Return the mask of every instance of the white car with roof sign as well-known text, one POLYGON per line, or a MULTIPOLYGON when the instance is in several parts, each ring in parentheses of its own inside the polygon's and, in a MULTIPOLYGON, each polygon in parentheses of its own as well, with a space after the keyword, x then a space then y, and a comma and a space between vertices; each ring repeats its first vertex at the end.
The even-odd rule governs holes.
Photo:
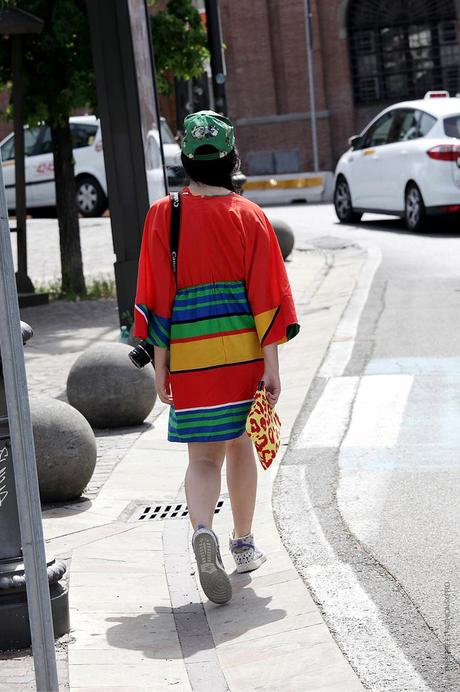
POLYGON ((448 92, 427 92, 424 99, 401 102, 385 109, 367 126, 361 134, 350 139, 350 149, 342 155, 336 167, 334 187, 334 203, 337 216, 342 223, 358 222, 364 212, 382 213, 404 217, 408 229, 414 231, 422 230, 429 216, 440 214, 454 214, 460 211, 460 97, 450 98, 448 92))
MULTIPOLYGON (((78 211, 84 216, 100 216, 107 207, 107 186, 104 162, 100 122, 94 115, 71 117, 69 120, 73 144, 78 211)), ((28 209, 44 208, 55 206, 56 201, 51 134, 48 126, 31 127, 24 130, 25 144, 26 203, 28 209)), ((147 133, 146 150, 146 166, 149 200, 153 202, 164 194, 163 176, 158 129, 152 129, 147 133)), ((182 186, 181 173, 180 149, 163 117, 161 123, 163 147, 169 182, 172 189, 182 186)), ((1 156, 8 208, 15 210, 15 164, 14 135, 12 132, 0 144, 1 156)))

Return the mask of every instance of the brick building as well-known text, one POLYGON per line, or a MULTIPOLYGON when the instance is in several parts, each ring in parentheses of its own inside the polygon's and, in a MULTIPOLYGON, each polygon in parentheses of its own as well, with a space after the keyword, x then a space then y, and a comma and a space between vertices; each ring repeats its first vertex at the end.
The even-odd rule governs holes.
MULTIPOLYGON (((453 94, 460 90, 459 75, 459 36, 460 0, 321 0, 311 0, 315 70, 315 86, 320 169, 331 170, 347 145, 348 138, 359 131, 384 106, 409 98, 420 98, 428 89, 447 89, 453 94)), ((306 32, 303 0, 252 0, 248 3, 231 0, 220 0, 221 18, 227 70, 227 93, 230 115, 236 123, 238 140, 246 174, 256 174, 312 170, 312 155, 307 73, 306 32)))

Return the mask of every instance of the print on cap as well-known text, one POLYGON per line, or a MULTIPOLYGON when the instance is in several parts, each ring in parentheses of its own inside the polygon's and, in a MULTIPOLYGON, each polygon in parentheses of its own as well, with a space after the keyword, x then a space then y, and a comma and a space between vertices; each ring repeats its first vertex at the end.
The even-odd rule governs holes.
POLYGON ((184 137, 182 141, 181 147, 183 154, 189 158, 199 160, 211 160, 224 157, 232 151, 235 143, 234 130, 231 120, 226 117, 212 111, 206 110, 188 115, 184 120, 184 137), (215 151, 211 153, 201 154, 196 153, 198 148, 206 145, 214 147, 215 151))

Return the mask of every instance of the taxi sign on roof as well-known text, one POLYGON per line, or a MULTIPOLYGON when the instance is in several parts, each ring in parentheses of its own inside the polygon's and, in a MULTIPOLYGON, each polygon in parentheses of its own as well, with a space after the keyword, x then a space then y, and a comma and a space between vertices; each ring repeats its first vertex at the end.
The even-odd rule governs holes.
POLYGON ((424 97, 425 99, 436 98, 447 98, 451 97, 448 91, 444 91, 440 90, 442 91, 427 91, 424 97))

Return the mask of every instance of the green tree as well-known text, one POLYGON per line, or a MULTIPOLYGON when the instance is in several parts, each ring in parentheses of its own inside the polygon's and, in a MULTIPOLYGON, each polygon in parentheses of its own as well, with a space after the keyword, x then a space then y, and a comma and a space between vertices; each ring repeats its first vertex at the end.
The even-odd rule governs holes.
MULTIPOLYGON (((89 28, 84 0, 20 0, 18 7, 35 15, 44 21, 43 33, 24 37, 25 114, 26 121, 30 126, 45 122, 51 130, 56 190, 56 204, 59 227, 62 281, 62 292, 83 295, 86 291, 83 271, 76 197, 71 133, 68 118, 76 108, 95 105, 95 85, 90 46, 89 28)), ((4 85, 11 80, 11 57, 8 42, 2 41, 0 47, 0 82, 4 85)))
POLYGON ((151 17, 152 38, 154 49, 158 90, 165 94, 170 94, 172 89, 172 82, 171 77, 180 77, 187 80, 200 76, 203 72, 203 65, 209 54, 207 47, 207 35, 202 25, 199 13, 190 0, 169 0, 165 10, 159 12, 151 17))
MULTIPOLYGON (((25 119, 30 126, 45 122, 51 128, 56 188, 56 204, 59 227, 63 294, 85 295, 86 291, 82 260, 77 208, 71 133, 69 126, 69 117, 77 108, 85 107, 97 111, 94 68, 92 60, 89 27, 85 0, 0 0, 0 5, 16 5, 45 21, 42 34, 24 37, 25 119)), ((199 14, 189 0, 170 0, 166 8, 152 18, 152 24, 159 88, 165 94, 171 89, 167 74, 188 79, 201 73, 208 53, 205 47, 206 35, 201 25, 199 14)), ((0 41, 0 85, 11 87, 11 51, 8 41, 0 41)), ((7 113, 10 117, 14 111, 14 103, 7 113)))

